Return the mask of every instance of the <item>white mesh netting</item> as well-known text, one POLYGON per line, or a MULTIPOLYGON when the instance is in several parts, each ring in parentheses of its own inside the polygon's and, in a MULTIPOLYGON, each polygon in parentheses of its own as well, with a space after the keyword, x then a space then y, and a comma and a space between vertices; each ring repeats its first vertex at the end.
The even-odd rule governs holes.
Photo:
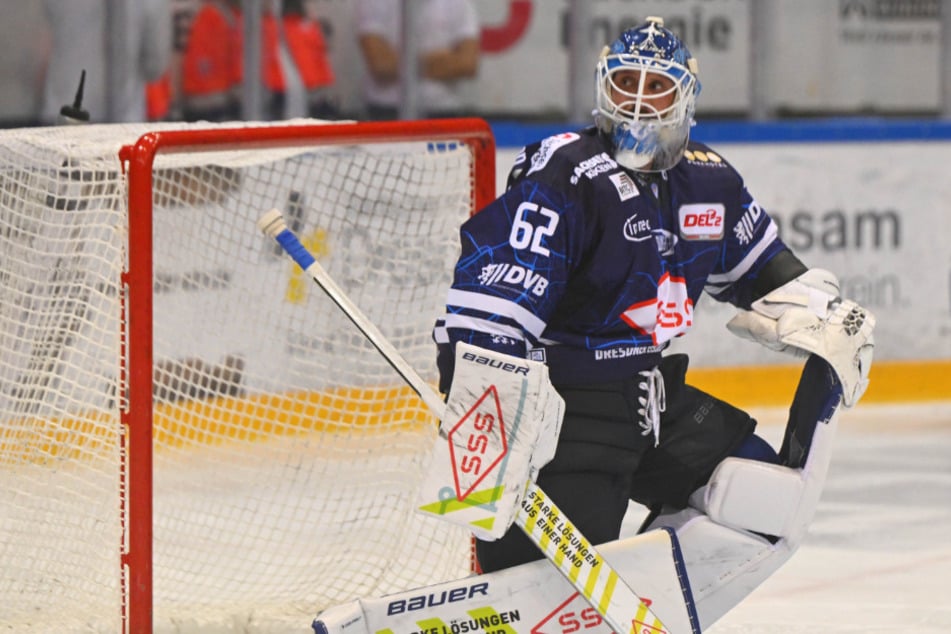
POLYGON ((162 126, 94 126, 0 131, 0 479, 0 631, 120 631, 123 600, 120 557, 122 541, 122 358, 129 356, 129 370, 153 375, 154 517, 153 521, 155 631, 306 631, 318 610, 354 597, 379 595, 468 574, 469 538, 462 531, 414 514, 412 501, 436 426, 423 405, 324 294, 255 229, 256 218, 277 206, 339 285, 427 380, 436 380, 430 327, 443 306, 457 249, 458 226, 472 210, 473 158, 465 143, 393 142, 232 151, 159 153, 153 172, 153 368, 138 367, 136 351, 150 342, 123 341, 122 272, 127 259, 128 197, 117 153, 147 130, 190 128, 180 124, 162 126))

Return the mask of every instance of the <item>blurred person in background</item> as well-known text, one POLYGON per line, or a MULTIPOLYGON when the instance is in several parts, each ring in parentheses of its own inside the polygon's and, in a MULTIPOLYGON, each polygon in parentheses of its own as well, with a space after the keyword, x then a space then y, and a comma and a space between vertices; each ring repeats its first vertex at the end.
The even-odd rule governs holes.
POLYGON ((160 79, 169 68, 172 50, 172 19, 168 0, 128 0, 120 5, 104 0, 44 0, 44 11, 51 38, 51 47, 45 70, 40 121, 48 125, 59 123, 61 107, 74 102, 82 71, 86 71, 82 106, 92 122, 139 122, 147 120, 146 87, 148 83, 160 79), (124 27, 115 29, 109 10, 118 6, 122 14, 124 27), (121 49, 123 55, 115 55, 115 49, 121 49))
MULTIPOLYGON (((260 22, 261 81, 264 94, 264 119, 279 120, 303 117, 333 118, 336 110, 325 89, 334 83, 335 77, 327 55, 326 42, 312 2, 304 0, 262 0, 260 22)), ((238 119, 241 115, 240 96, 244 79, 244 19, 240 0, 205 0, 193 20, 182 59, 182 107, 185 120, 225 121, 238 119)))
POLYGON ((331 118, 336 112, 326 89, 334 83, 335 77, 329 61, 321 24, 317 18, 314 3, 303 0, 265 0, 262 4, 261 28, 262 80, 265 91, 265 117, 271 121, 305 117, 331 118))
POLYGON ((238 119, 240 112, 240 104, 238 98, 240 82, 241 38, 241 0, 204 0, 192 21, 182 54, 180 74, 182 115, 185 121, 224 121, 238 119))
POLYGON ((328 89, 335 83, 335 75, 329 57, 327 44, 319 17, 315 0, 283 0, 282 14, 283 42, 288 53, 280 59, 282 66, 292 64, 298 75, 303 92, 304 114, 312 118, 334 119, 339 117, 339 109, 328 89))
POLYGON ((148 121, 165 121, 170 120, 172 108, 173 96, 172 78, 169 70, 158 79, 148 83, 146 86, 146 116, 148 121))
MULTIPOLYGON (((449 117, 464 115, 465 105, 462 93, 462 81, 476 77, 479 60, 479 25, 474 3, 468 0, 421 0, 418 4, 418 23, 414 26, 417 37, 420 117, 449 117)), ((368 118, 378 120, 398 118, 401 100, 400 68, 401 30, 401 3, 397 0, 356 0, 356 22, 360 48, 367 68, 363 91, 368 118)))

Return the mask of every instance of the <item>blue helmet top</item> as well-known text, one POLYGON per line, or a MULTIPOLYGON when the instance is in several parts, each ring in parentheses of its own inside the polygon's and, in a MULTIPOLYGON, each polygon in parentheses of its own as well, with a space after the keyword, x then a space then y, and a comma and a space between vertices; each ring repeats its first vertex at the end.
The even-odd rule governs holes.
POLYGON ((629 55, 654 59, 664 62, 674 62, 686 68, 692 56, 690 52, 681 40, 672 32, 663 26, 662 18, 649 17, 645 24, 624 31, 609 47, 609 54, 618 55, 629 55))
POLYGON ((689 129, 693 122, 696 95, 701 91, 697 75, 697 63, 681 40, 664 26, 661 18, 649 17, 645 23, 625 31, 603 51, 596 72, 597 123, 608 136, 615 150, 615 159, 628 168, 641 171, 660 171, 668 169, 679 161, 689 139, 689 129))

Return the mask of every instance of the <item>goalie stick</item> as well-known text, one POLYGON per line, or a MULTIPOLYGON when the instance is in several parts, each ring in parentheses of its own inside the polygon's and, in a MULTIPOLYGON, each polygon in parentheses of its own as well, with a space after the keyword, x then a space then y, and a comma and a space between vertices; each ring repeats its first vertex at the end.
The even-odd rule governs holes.
MULTIPOLYGON (((537 485, 528 479, 522 503, 518 506, 514 521, 539 548, 553 564, 615 631, 621 634, 636 634, 643 631, 669 632, 648 606, 627 584, 537 485), (562 531, 567 531, 568 543, 575 545, 575 552, 586 552, 587 557, 569 557, 548 535, 556 525, 562 531), (543 510, 530 514, 530 510, 543 510)), ((435 416, 441 421, 445 413, 445 405, 441 397, 409 364, 377 328, 344 293, 285 223, 282 213, 273 208, 257 221, 258 228, 266 235, 276 241, 284 250, 318 285, 416 393, 435 416)))

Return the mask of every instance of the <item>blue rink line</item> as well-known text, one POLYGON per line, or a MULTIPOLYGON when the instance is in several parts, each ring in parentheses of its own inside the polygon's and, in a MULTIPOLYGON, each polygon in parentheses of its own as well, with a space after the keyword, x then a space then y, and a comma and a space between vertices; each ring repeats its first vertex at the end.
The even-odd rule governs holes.
MULTIPOLYGON (((819 143, 828 142, 943 141, 951 140, 951 120, 935 119, 891 119, 857 117, 853 118, 807 119, 767 122, 729 121, 706 121, 700 120, 692 132, 692 139, 707 143, 819 143)), ((521 147, 541 138, 583 127, 583 125, 564 123, 527 123, 497 120, 489 120, 498 147, 521 147)))

